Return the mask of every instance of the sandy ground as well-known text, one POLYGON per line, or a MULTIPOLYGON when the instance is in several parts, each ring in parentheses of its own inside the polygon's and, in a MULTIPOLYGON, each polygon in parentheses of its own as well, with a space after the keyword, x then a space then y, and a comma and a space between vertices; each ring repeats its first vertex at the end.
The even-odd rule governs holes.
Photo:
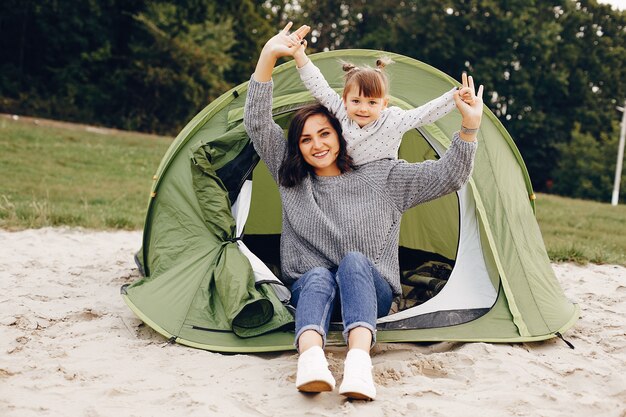
MULTIPOLYGON (((11 233, 0 230, 0 417, 55 416, 295 416, 308 415, 335 416, 626 416, 626 268, 608 265, 583 267, 569 264, 553 265, 567 296, 581 304, 582 318, 564 336, 577 347, 572 351, 560 340, 511 345, 498 345, 482 343, 380 344, 375 349, 373 359, 379 397, 372 403, 346 401, 335 392, 310 396, 298 393, 294 388, 296 356, 293 352, 255 355, 224 355, 165 343, 165 339, 140 322, 124 303, 118 292, 121 285, 138 278, 131 256, 140 245, 141 232, 91 232, 61 229, 42 229, 11 233)), ((340 382, 344 349, 334 348, 328 350, 332 371, 340 382)))

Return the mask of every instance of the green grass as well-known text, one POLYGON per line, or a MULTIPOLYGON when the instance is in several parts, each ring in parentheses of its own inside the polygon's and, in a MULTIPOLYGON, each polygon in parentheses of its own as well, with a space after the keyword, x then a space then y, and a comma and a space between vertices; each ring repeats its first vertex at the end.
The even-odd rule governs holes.
POLYGON ((138 229, 142 227, 153 175, 172 139, 129 132, 99 133, 88 132, 78 127, 73 128, 50 126, 46 123, 35 125, 31 123, 0 118, 0 227, 11 230, 66 225, 97 229, 138 229))
POLYGON ((550 259, 554 261, 570 261, 584 264, 588 262, 626 265, 626 205, 611 206, 610 204, 562 197, 551 195, 539 194, 537 201, 537 217, 544 239, 550 259))
MULTIPOLYGON (((121 132, 103 134, 91 133, 79 128, 53 127, 0 118, 0 228, 12 230, 64 225, 98 229, 142 229, 153 175, 163 155, 172 141, 168 138, 121 132)), ((550 258, 555 261, 606 263, 626 265, 626 204, 620 206, 540 194, 537 201, 537 216, 550 258)))

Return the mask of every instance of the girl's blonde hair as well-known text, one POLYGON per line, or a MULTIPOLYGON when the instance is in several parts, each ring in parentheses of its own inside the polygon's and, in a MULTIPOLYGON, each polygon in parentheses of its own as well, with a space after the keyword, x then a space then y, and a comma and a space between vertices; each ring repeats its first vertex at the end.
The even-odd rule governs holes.
POLYGON ((388 57, 381 57, 376 62, 376 67, 374 68, 368 66, 362 67, 358 67, 351 63, 344 62, 342 68, 345 73, 344 77, 345 81, 343 93, 343 99, 346 100, 348 92, 354 87, 358 87, 358 94, 367 97, 371 97, 382 98, 386 97, 389 90, 389 80, 384 67, 394 62, 388 57))

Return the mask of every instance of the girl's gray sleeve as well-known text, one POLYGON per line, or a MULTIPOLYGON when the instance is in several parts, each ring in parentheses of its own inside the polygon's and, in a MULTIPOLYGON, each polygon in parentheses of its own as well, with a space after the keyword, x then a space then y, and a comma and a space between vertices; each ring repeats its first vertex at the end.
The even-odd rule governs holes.
POLYGON ((347 116, 343 101, 341 97, 328 83, 319 69, 309 60, 304 66, 298 69, 301 80, 307 89, 316 100, 330 111, 334 116, 340 120, 347 116))
POLYGON ((256 151, 267 166, 274 179, 278 182, 278 171, 283 160, 286 149, 286 143, 283 130, 279 125, 275 123, 272 117, 272 103, 273 83, 271 80, 267 82, 259 82, 251 78, 248 89, 244 111, 244 125, 256 151))
POLYGON ((400 120, 399 125, 400 132, 405 132, 413 128, 415 128, 432 123, 446 115, 456 108, 456 105, 454 101, 454 94, 456 87, 437 98, 430 101, 422 106, 409 110, 405 110, 397 109, 400 120))
POLYGON ((472 171, 474 158, 478 142, 467 142, 460 139, 456 132, 450 147, 439 160, 432 160, 416 163, 409 163, 403 160, 389 161, 393 163, 386 180, 386 189, 401 211, 405 211, 414 206, 429 201, 458 190, 469 180, 472 171))

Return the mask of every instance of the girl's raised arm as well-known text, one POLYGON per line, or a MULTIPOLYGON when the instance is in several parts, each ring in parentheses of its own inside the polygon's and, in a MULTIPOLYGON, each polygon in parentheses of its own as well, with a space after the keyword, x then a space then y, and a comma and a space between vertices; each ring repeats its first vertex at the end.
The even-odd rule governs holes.
POLYGON ((456 89, 449 91, 438 97, 416 108, 408 110, 397 110, 401 115, 400 121, 398 127, 399 131, 403 133, 411 129, 432 123, 446 115, 456 108, 454 97, 456 89))
MULTIPOLYGON (((332 113, 336 117, 340 120, 347 116, 342 97, 330 86, 319 69, 305 56, 301 59, 303 52, 297 51, 294 56, 295 57, 300 77, 303 83, 312 96, 332 113)), ((303 47, 299 50, 303 51, 303 47)))
POLYGON ((481 124, 483 109, 483 88, 481 84, 476 92, 473 78, 464 74, 462 78, 462 89, 454 92, 454 100, 462 116, 461 128, 459 132, 455 134, 450 147, 440 159, 436 161, 431 160, 412 164, 402 161, 398 161, 389 174, 385 186, 402 211, 420 203, 425 202, 459 189, 467 182, 471 174, 477 143, 477 134, 481 124))
POLYGON ((456 108, 463 114, 462 107, 466 104, 472 104, 474 99, 479 95, 482 101, 482 89, 477 94, 473 89, 473 79, 471 87, 469 81, 472 76, 468 77, 466 73, 462 73, 462 87, 459 89, 456 88, 445 93, 441 96, 417 108, 401 112, 402 117, 399 126, 400 131, 405 132, 411 129, 432 123, 442 117, 446 115, 456 108), (457 104, 457 97, 461 99, 457 104))

